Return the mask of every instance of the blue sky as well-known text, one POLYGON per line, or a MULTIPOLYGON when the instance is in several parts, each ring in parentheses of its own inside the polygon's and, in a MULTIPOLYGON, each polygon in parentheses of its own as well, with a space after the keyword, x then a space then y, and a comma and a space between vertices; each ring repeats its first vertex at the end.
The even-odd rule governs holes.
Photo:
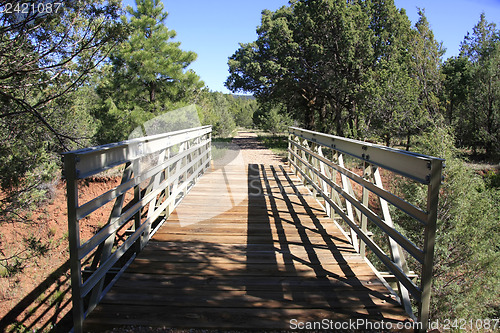
MULTIPOLYGON (((230 92, 223 86, 228 74, 227 59, 238 49, 239 44, 254 41, 257 37, 255 30, 260 23, 261 13, 263 9, 275 10, 288 4, 287 0, 163 0, 164 6, 169 15, 166 21, 166 25, 177 32, 176 40, 181 42, 181 49, 197 52, 199 58, 190 66, 201 78, 212 91, 230 92)), ((458 54, 460 45, 468 31, 472 32, 473 26, 478 22, 481 13, 485 11, 487 22, 493 22, 500 26, 500 0, 394 0, 397 8, 404 8, 413 25, 418 19, 417 7, 425 8, 425 12, 437 40, 442 42, 447 51, 444 59, 458 54)), ((134 5, 136 0, 123 0, 125 5, 134 5)))

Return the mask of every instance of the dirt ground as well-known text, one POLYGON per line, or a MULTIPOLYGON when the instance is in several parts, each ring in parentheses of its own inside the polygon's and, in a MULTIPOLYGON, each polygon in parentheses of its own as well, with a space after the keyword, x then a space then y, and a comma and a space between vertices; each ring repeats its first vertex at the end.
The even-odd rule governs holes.
POLYGON ((241 150, 243 158, 245 164, 249 164, 253 163, 260 164, 279 164, 283 162, 276 156, 273 152, 262 145, 257 139, 257 134, 253 132, 249 131, 239 131, 237 136, 233 137, 233 143, 237 145, 241 150))
MULTIPOLYGON (((12 323, 18 331, 41 329, 41 331, 53 331, 58 323, 66 316, 71 308, 69 281, 69 260, 66 194, 66 184, 62 179, 51 191, 51 196, 43 205, 33 212, 30 218, 31 222, 23 224, 13 223, 3 225, 0 234, 2 257, 12 257, 11 262, 15 260, 16 256, 23 258, 21 272, 10 276, 3 274, 0 280, 0 331, 6 331, 14 328, 12 323), (31 257, 29 253, 22 252, 26 247, 26 240, 29 238, 38 240, 42 246, 48 248, 47 255, 31 257)), ((94 178, 80 184, 81 193, 80 200, 85 202, 110 188, 118 185, 120 180, 117 176, 116 177, 94 178)), ((97 226, 105 223, 111 207, 106 208, 81 223, 81 237, 86 240, 93 235, 97 226)), ((59 331, 66 331, 67 325, 59 331)))
MULTIPOLYGON (((44 204, 33 212, 29 218, 32 222, 24 224, 12 223, 3 225, 0 234, 0 247, 2 258, 12 257, 9 262, 14 262, 16 256, 24 258, 22 272, 7 277, 5 270, 0 276, 0 332, 9 331, 46 331, 67 332, 71 327, 72 320, 70 310, 71 310, 68 239, 66 185, 64 180, 60 180, 50 191, 50 195, 44 204), (27 252, 22 252, 26 247, 26 239, 34 239, 49 250, 45 256, 31 257, 27 252)), ((258 142, 256 133, 241 131, 233 140, 233 145, 237 146, 236 150, 245 163, 272 164, 280 164, 280 159, 258 142)), ((82 204, 120 184, 120 176, 90 178, 79 183, 80 192, 79 201, 82 204)), ((107 220, 112 207, 109 203, 102 209, 81 221, 81 239, 89 239, 107 220)))

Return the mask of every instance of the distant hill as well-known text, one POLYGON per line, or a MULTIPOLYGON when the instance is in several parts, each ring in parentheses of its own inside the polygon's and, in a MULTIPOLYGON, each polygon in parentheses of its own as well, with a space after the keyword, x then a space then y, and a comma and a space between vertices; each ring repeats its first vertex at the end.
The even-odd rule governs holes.
POLYGON ((231 95, 235 98, 247 100, 255 100, 256 98, 252 95, 245 95, 233 94, 231 95))

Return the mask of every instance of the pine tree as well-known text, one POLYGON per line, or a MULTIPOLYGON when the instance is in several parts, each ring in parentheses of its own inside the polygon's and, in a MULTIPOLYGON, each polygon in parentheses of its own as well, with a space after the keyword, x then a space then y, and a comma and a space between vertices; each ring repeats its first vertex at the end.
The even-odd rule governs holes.
POLYGON ((129 78, 140 84, 148 92, 149 103, 154 103, 162 92, 170 99, 178 100, 185 96, 184 91, 198 81, 198 77, 191 71, 183 72, 197 57, 196 53, 188 51, 182 51, 179 47, 181 43, 169 41, 177 36, 175 30, 170 30, 164 25, 169 13, 163 11, 164 7, 160 0, 137 0, 137 10, 127 6, 127 11, 131 16, 129 23, 132 30, 129 40, 124 43, 116 55, 117 64, 124 64, 129 78))
POLYGON ((445 89, 443 97, 447 110, 447 118, 450 124, 454 126, 456 133, 457 144, 462 147, 472 147, 473 153, 477 153, 479 148, 485 149, 488 158, 498 158, 500 147, 500 32, 494 23, 488 23, 483 13, 479 21, 473 29, 472 33, 468 33, 461 45, 461 51, 459 56, 448 59, 443 67, 443 72, 445 76, 444 85, 445 89))
POLYGON ((474 29, 472 34, 468 34, 465 38, 461 48, 461 56, 466 57, 469 61, 471 65, 470 71, 471 79, 469 83, 470 94, 464 116, 466 119, 470 119, 471 126, 470 131, 474 139, 473 145, 474 149, 478 146, 485 148, 487 156, 499 155, 500 141, 500 32, 494 23, 487 22, 484 12, 474 29))
POLYGON ((168 14, 164 9, 163 3, 159 0, 136 0, 136 10, 129 6, 126 9, 131 18, 122 17, 123 21, 128 24, 130 32, 129 38, 116 49, 110 56, 112 67, 107 69, 108 73, 102 81, 99 88, 100 95, 105 102, 98 117, 104 122, 98 139, 102 142, 115 141, 125 139, 132 130, 137 126, 157 115, 185 105, 191 97, 194 91, 202 87, 203 83, 193 71, 185 69, 198 57, 195 52, 180 50, 180 42, 171 41, 177 36, 175 31, 167 28, 165 24, 168 14))
POLYGON ((411 52, 412 52, 411 70, 416 80, 420 94, 419 103, 431 116, 435 116, 439 113, 440 109, 439 101, 438 97, 441 89, 442 75, 441 71, 442 57, 445 51, 441 43, 436 41, 425 14, 424 10, 419 9, 418 13, 420 17, 413 32, 413 36, 411 52))

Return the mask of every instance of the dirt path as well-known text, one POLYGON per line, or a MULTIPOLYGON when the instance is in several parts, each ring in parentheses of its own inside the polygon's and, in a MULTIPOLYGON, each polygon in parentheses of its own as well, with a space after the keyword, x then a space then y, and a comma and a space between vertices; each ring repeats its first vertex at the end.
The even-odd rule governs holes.
POLYGON ((233 142, 240 148, 244 163, 247 164, 253 163, 270 165, 268 164, 282 164, 281 159, 277 156, 270 150, 260 143, 260 142, 257 138, 257 134, 251 131, 241 130, 243 131, 238 131, 238 135, 233 138, 233 142))

